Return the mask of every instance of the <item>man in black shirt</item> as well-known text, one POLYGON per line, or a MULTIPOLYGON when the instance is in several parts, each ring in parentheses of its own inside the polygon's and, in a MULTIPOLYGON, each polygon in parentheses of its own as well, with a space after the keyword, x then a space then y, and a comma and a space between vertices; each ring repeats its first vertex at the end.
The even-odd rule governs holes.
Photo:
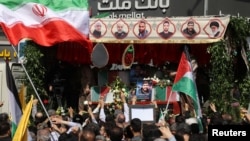
POLYGON ((185 37, 190 38, 194 38, 197 33, 194 28, 194 22, 192 21, 188 21, 187 26, 183 31, 182 31, 185 37))
POLYGON ((173 34, 173 32, 170 32, 169 29, 170 24, 169 21, 167 21, 167 20, 163 22, 163 31, 158 34, 163 38, 166 39, 170 38, 173 34))

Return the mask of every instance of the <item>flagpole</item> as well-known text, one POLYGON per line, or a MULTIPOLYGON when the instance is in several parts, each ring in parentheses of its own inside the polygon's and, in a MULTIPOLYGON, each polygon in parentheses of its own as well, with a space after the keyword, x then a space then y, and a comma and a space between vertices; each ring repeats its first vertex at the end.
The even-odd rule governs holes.
POLYGON ((163 112, 163 116, 165 120, 165 118, 166 114, 167 116, 169 104, 170 103, 170 99, 172 95, 172 89, 168 98, 167 103, 165 110, 167 112, 163 112))
MULTIPOLYGON (((178 68, 177 67, 177 72, 175 77, 174 82, 172 89, 174 91, 178 91, 183 93, 187 95, 184 95, 189 97, 187 98, 191 98, 194 105, 194 106, 196 113, 195 117, 196 117, 198 122, 200 133, 203 133, 203 126, 200 118, 202 118, 201 107, 196 84, 194 74, 194 69, 192 66, 191 59, 189 54, 188 45, 184 45, 181 57, 178 68)), ((191 105, 190 103, 187 105, 191 105)))
MULTIPOLYGON (((20 63, 26 75, 29 80, 30 84, 31 83, 33 90, 34 90, 37 97, 39 101, 42 106, 43 109, 51 124, 52 124, 52 122, 46 109, 37 91, 28 73, 25 67, 22 62, 20 63)), ((12 44, 12 47, 15 53, 17 54, 17 52, 14 46, 12 44)))
MULTIPOLYGON (((200 104, 200 100, 198 94, 198 92, 196 84, 195 84, 196 94, 196 99, 198 103, 197 104, 198 108, 197 112, 199 112, 195 114, 198 115, 199 118, 202 118, 202 116, 200 104)), ((186 55, 188 60, 190 63, 191 68, 193 68, 191 61, 191 57, 190 57, 187 45, 184 46, 184 51, 186 55)), ((194 75, 191 76, 193 76, 193 78, 194 82, 195 82, 194 75)), ((193 69, 191 69, 191 71, 193 75, 193 69)))
MULTIPOLYGON (((203 133, 203 127, 201 119, 202 117, 201 107, 199 98, 198 93, 197 87, 195 82, 194 75, 193 75, 192 75, 193 79, 193 80, 195 84, 196 94, 197 108, 198 108, 197 111, 195 110, 193 110, 197 112, 195 112, 195 117, 196 117, 198 122, 200 133, 203 133)), ((191 58, 189 54, 189 51, 187 45, 184 45, 184 51, 189 62, 190 62, 191 70, 192 73, 193 74, 193 69, 192 69, 193 67, 191 62, 191 58)))

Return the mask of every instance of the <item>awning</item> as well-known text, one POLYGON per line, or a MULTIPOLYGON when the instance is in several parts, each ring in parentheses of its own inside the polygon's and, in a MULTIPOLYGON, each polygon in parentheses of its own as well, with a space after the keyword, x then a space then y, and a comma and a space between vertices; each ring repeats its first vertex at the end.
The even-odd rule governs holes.
MULTIPOLYGON (((139 64, 148 64, 152 61, 153 65, 158 66, 166 64, 166 62, 178 63, 181 56, 182 51, 183 47, 183 44, 133 44, 134 48, 135 55, 134 62, 136 62, 139 64)), ((122 64, 122 56, 125 50, 130 44, 125 43, 121 44, 111 43, 104 43, 104 45, 107 50, 109 57, 108 63, 109 65, 114 64, 122 64)), ((190 54, 196 58, 198 64, 202 66, 205 65, 209 64, 210 59, 210 55, 207 51, 207 47, 211 45, 212 44, 190 44, 190 54)))

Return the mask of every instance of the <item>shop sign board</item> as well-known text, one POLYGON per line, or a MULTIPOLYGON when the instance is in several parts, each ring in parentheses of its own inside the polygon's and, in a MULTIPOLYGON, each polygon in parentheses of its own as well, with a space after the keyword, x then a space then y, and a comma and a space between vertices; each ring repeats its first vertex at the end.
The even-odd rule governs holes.
POLYGON ((10 45, 0 45, 0 58, 1 62, 5 62, 6 58, 7 59, 11 62, 16 62, 17 60, 17 54, 10 45))
POLYGON ((92 14, 92 16, 99 16, 97 15, 108 13, 108 17, 111 18, 143 18, 149 16, 154 12, 159 14, 165 17, 168 12, 170 5, 170 0, 121 0, 90 0, 89 3, 91 8, 92 14))

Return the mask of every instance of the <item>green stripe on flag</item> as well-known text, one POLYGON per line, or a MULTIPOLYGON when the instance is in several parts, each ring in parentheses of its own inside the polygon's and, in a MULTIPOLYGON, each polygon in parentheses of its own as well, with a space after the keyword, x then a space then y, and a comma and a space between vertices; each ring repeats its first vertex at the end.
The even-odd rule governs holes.
POLYGON ((155 91, 156 95, 155 93, 155 99, 158 100, 166 101, 167 98, 166 97, 167 93, 165 92, 167 92, 165 87, 156 86, 155 89, 156 93, 155 91))
POLYGON ((188 95, 196 102, 197 102, 196 95, 196 88, 195 84, 192 79, 191 79, 187 77, 184 77, 180 79, 177 83, 173 85, 172 90, 175 91, 179 91, 184 93, 188 95))
POLYGON ((0 4, 2 4, 6 6, 11 9, 15 9, 25 4, 30 2, 39 3, 44 5, 47 6, 55 11, 58 11, 70 8, 78 8, 88 10, 89 5, 88 4, 88 0, 0 0, 0 4))
POLYGON ((14 135, 17 129, 17 125, 12 121, 11 122, 11 137, 14 137, 14 135))
POLYGON ((109 12, 106 12, 102 13, 93 17, 94 18, 104 18, 109 16, 111 14, 109 12))

